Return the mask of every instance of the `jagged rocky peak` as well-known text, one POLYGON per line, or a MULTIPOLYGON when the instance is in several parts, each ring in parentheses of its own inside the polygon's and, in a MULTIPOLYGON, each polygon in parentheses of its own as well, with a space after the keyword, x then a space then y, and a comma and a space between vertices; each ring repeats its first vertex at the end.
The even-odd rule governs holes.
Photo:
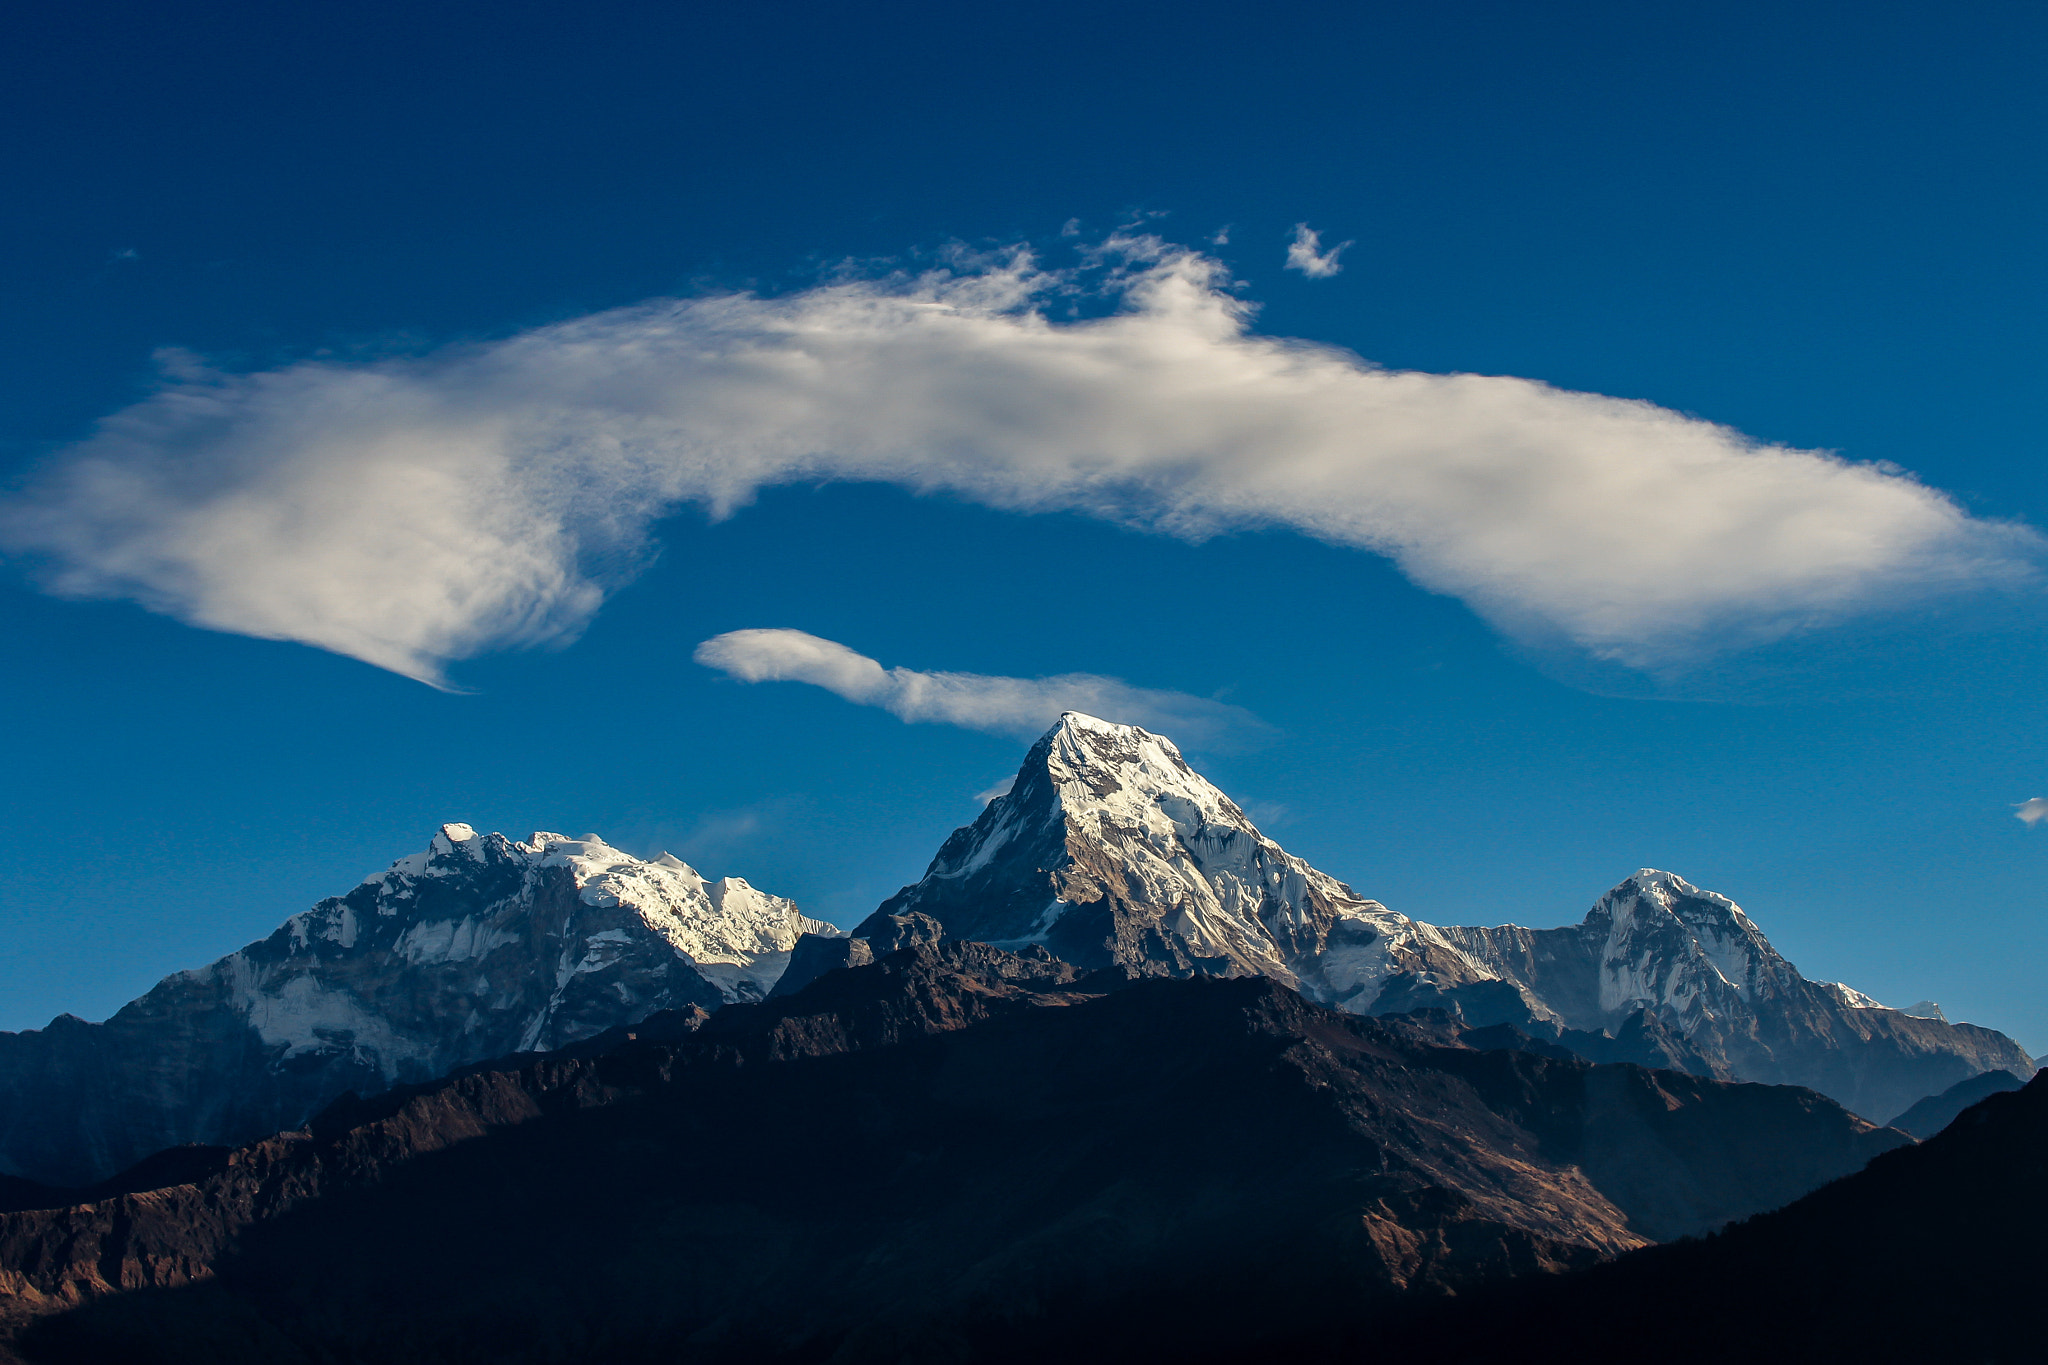
MULTIPOLYGON (((1708 1023, 1751 1012, 1761 999, 1801 979, 1738 905, 1725 896, 1699 888, 1675 873, 1644 867, 1599 898, 1580 923, 1555 929, 1531 929, 1516 925, 1444 928, 1442 932, 1485 969, 1516 983, 1545 1004, 1549 1019, 1573 1029, 1611 1031, 1629 1016, 1643 1010, 1688 1034, 1708 1023)), ((1868 998, 1831 983, 1831 999, 1848 1008, 1868 998)))
POLYGON ((1706 1070, 1742 1080, 1809 1085, 1865 1115, 1883 1116, 1966 1077, 1997 1068, 2031 1075, 2031 1062, 2011 1039, 1992 1030, 1894 1010, 1842 983, 1807 979, 1771 945, 1760 929, 1733 901, 1667 872, 1643 868, 1602 897, 1581 923, 1553 930, 1515 926, 1445 928, 1442 932, 1476 961, 1543 1002, 1566 1029, 1619 1036, 1641 1019, 1673 1032, 1706 1070))
POLYGON ((711 881, 670 854, 643 861, 590 834, 577 839, 541 830, 520 841, 450 822, 424 848, 281 925, 272 935, 202 968, 175 974, 104 1023, 0 1036, 0 1112, 31 1116, 0 1127, 0 1171, 71 1184, 95 1179, 161 1148, 189 1142, 232 1142, 296 1124, 346 1090, 373 1091, 509 1052, 554 1049, 666 1009, 705 1008, 764 997, 781 975, 799 937, 830 938, 840 931, 734 876, 711 881))
MULTIPOLYGON (((551 869, 564 869, 582 905, 595 909, 623 908, 698 966, 747 968, 763 957, 786 953, 802 932, 834 934, 835 928, 802 915, 793 901, 758 891, 741 877, 710 879, 668 852, 645 861, 612 847, 594 833, 575 838, 539 830, 516 842, 499 833, 480 834, 464 823, 443 824, 423 853, 404 858, 362 884, 375 894, 378 914, 417 924, 432 918, 451 894, 464 919, 445 923, 475 922, 479 879, 489 882, 494 873, 534 881, 551 869)), ((347 898, 334 898, 291 922, 295 925, 322 921, 323 937, 332 937, 333 920, 347 917, 347 898)), ((767 972, 725 973, 728 999, 743 981, 768 976, 758 983, 763 993, 773 980, 767 972)))
POLYGON ((1390 976, 1419 973, 1450 986, 1481 980, 1471 963, 1429 928, 1396 914, 1286 852, 1257 829, 1238 805, 1190 767, 1173 742, 1139 728, 1070 712, 1032 747, 1007 794, 992 799, 975 822, 950 836, 922 879, 890 899, 854 935, 882 932, 884 921, 914 912, 929 915, 951 935, 1005 945, 1039 944, 1084 968, 1118 965, 1141 974, 1268 975, 1321 999, 1360 1010, 1377 998, 1390 976))
POLYGON ((1674 874, 1645 867, 1598 900, 1583 923, 1587 938, 1605 938, 1596 948, 1602 968, 1600 1005, 1604 1012, 1624 1012, 1640 1007, 1663 1008, 1680 1017, 1726 1008, 1753 999, 1761 974, 1786 971, 1788 966, 1757 927, 1731 899, 1696 887, 1674 874))
POLYGON ((1456 1008, 1471 1025, 1515 1024, 1602 1060, 1635 1060, 1726 1077, 1810 1085, 1864 1113, 1883 1114, 1985 1069, 2031 1073, 2031 1061, 2003 1034, 1890 1011, 1850 987, 1804 979, 1732 900, 1663 870, 1643 868, 1603 896, 1580 922, 1557 927, 1437 927, 1400 915, 1288 853, 1259 831, 1236 803, 1191 768, 1172 742, 1141 729, 1070 712, 1031 748, 1010 789, 947 839, 922 879, 891 898, 845 942, 800 947, 785 992, 831 965, 870 960, 926 916, 948 935, 1011 946, 1037 944, 1086 969, 1115 965, 1141 975, 1264 974, 1354 1013, 1393 1013, 1425 1006, 1456 1008))

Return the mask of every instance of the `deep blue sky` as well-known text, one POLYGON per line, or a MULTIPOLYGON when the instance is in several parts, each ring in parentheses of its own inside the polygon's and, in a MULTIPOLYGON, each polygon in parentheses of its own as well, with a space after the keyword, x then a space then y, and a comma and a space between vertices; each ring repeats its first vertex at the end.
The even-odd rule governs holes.
MULTIPOLYGON (((910 258, 953 241, 1054 243, 1070 217, 1095 234, 1137 218, 1174 240, 1219 246, 1267 333, 1330 342, 1392 367, 1507 374, 1661 404, 1777 441, 1905 466, 1982 517, 2048 525, 2041 455, 2046 10, 2036 4, 1850 5, 713 6, 493 5, 67 6, 13 19, 2 76, 0 458, 16 476, 151 390, 154 350, 178 346, 234 371, 488 339, 652 296, 803 288, 843 258, 910 258), (1332 279, 1282 272, 1287 234, 1301 220, 1352 246, 1332 279)), ((797 626, 897 665, 1027 676, 1084 671, 1235 702, 1277 727, 1262 748, 1196 758, 1287 847, 1397 909, 1442 922, 1564 923, 1638 865, 1663 866, 1736 898, 1800 967, 1900 1004, 1923 997, 2048 1048, 2042 829, 2014 820, 2012 804, 2048 791, 2034 714, 2048 638, 2025 614, 1951 636, 1824 631, 1775 652, 1783 686, 1693 684, 1662 701, 1593 693, 1505 645, 1460 602, 1420 591, 1382 560, 1272 530, 1192 544, 1065 515, 1023 517, 869 484, 779 489, 725 523, 684 512, 660 526, 663 555, 566 650, 495 653, 455 665, 456 695, 303 646, 197 630, 124 603, 59 601, 6 574, 7 820, 20 851, 0 893, 0 1027, 36 1027, 63 1009, 98 1019, 169 971, 206 962, 423 843, 439 821, 585 832, 743 876, 847 924, 908 879, 1023 752, 1020 740, 899 720, 795 683, 740 687, 690 661, 697 641, 736 627, 797 626)))

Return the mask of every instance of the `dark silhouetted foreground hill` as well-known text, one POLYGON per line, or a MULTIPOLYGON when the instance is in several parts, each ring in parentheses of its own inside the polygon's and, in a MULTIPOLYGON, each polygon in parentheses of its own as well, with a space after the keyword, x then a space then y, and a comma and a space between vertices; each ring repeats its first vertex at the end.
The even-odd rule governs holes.
POLYGON ((1962 1112, 1990 1095, 2020 1089, 2026 1082, 2009 1071, 1992 1070, 1959 1082, 1939 1094, 1927 1096, 1890 1121, 1889 1125, 1923 1140, 1942 1130, 1962 1112))
POLYGON ((1475 1365, 1479 1362, 1651 1359, 1663 1365, 1697 1362, 1857 1362, 1861 1365, 2026 1365, 2048 1359, 2048 1329, 2037 1294, 2048 1275, 2048 1072, 2022 1088, 1983 1099, 1924 1144, 1879 1156, 1867 1169, 1711 1238, 1648 1249, 1580 1275, 1525 1282, 1441 1305, 1396 1329, 1289 1344, 1304 1359, 1395 1358, 1418 1365, 1475 1365))
POLYGON ((952 942, 915 946, 764 1003, 671 1014, 545 1056, 518 1058, 331 1109, 308 1128, 242 1148, 197 1180, 77 1206, 0 1215, 0 1306, 13 1313, 24 1354, 50 1362, 415 1362, 1026 1360, 1244 1354, 1376 1320, 1403 1296, 1468 1290, 1503 1276, 1561 1271, 1780 1204, 1903 1141, 1814 1094, 1467 1044, 1449 1015, 1370 1019, 1317 1006, 1267 977, 1129 981, 1115 970, 1086 977, 1049 957, 952 942))

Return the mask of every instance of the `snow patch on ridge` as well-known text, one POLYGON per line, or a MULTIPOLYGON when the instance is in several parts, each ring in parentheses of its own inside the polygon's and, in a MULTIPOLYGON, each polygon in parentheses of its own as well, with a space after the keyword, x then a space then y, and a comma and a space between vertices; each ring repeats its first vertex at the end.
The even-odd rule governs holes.
POLYGON ((308 973, 293 974, 275 980, 243 954, 237 952, 223 962, 233 997, 244 1003, 249 1024, 267 1046, 283 1048, 282 1059, 287 1060, 314 1052, 344 1052, 391 1080, 396 1078, 404 1062, 426 1055, 430 1048, 394 1029, 389 1021, 369 1008, 351 992, 329 987, 308 973))
POLYGON ((393 952, 414 964, 439 963, 483 958, 498 949, 518 943, 519 935, 512 927, 500 924, 493 925, 481 916, 471 915, 458 920, 444 920, 410 925, 393 945, 393 952))
POLYGON ((841 932, 735 876, 709 880, 670 853, 643 862, 589 834, 578 840, 541 830, 518 842, 454 821, 440 826, 424 851, 394 861, 348 896, 333 898, 287 920, 277 934, 182 980, 220 983, 226 1008, 241 1016, 281 1061, 321 1054, 349 1057, 390 1081, 469 1059, 461 1039, 513 1029, 522 1047, 554 1045, 606 1026, 588 999, 613 997, 620 1017, 664 1004, 669 981, 706 983, 725 1001, 759 999, 772 988, 800 934, 841 932), (561 1023, 555 1015, 576 988, 582 991, 575 1023, 561 1023), (633 974, 622 979, 573 988, 572 982, 616 969, 633 974), (534 999, 531 984, 537 971, 549 985, 534 999))
POLYGON ((1818 981, 1813 983, 1831 995, 1835 1000, 1846 1008, 1861 1009, 1880 1009, 1887 1008, 1875 999, 1840 982, 1818 981))
POLYGON ((570 868, 582 903, 595 908, 625 908, 694 963, 748 968, 765 954, 787 953, 801 933, 837 934, 835 927, 802 915, 792 901, 758 891, 741 878, 729 877, 710 882, 687 864, 666 853, 651 861, 639 860, 590 835, 580 840, 553 839, 539 849, 536 866, 570 868))

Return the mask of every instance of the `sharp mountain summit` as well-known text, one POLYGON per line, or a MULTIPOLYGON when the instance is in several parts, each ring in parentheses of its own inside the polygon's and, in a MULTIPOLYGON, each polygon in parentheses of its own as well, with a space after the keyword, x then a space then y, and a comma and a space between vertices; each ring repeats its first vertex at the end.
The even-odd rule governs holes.
MULTIPOLYGON (((1436 926, 1400 914, 1281 849, 1160 735, 1070 712, 1029 750, 1012 786, 940 847, 928 870, 847 934, 744 882, 546 832, 516 841, 451 823, 426 848, 209 966, 170 977, 109 1019, 0 1036, 0 1210, 0 1324, 24 1359, 419 1361, 1025 1359, 1080 1338, 1132 1358, 1231 1358, 1271 1348, 1344 1357, 1407 1334, 1492 1352, 1498 1339, 1463 1320, 1433 1328, 1450 1294, 1555 1319, 1547 1284, 1590 1303, 1623 1282, 1596 1269, 1781 1208, 1924 1180, 1854 1174, 1879 1154, 1905 1172, 1919 1136, 1992 1107, 2016 1135, 2041 1107, 2005 1104, 2034 1068, 2011 1038, 1804 977, 1734 902, 1661 870, 1629 875, 1573 926, 1436 926)), ((1729 1256, 1769 1257, 1761 1221, 1729 1256)), ((1768 1224, 1810 1238, 1819 1213, 1768 1224)), ((2034 1150, 2007 1134, 1984 1150, 2034 1150)))

